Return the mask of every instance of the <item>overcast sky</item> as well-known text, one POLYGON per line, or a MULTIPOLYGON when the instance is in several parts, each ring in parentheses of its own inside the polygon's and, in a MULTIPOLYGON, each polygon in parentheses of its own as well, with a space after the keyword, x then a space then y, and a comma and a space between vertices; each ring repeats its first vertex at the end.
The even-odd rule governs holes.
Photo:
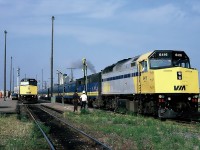
MULTIPOLYGON (((15 85, 16 83, 17 68, 21 67, 20 78, 27 77, 34 77, 41 81, 42 75, 42 68, 44 73, 44 80, 50 84, 50 68, 51 46, 51 32, 52 22, 51 17, 55 15, 54 26, 54 82, 57 83, 57 77, 56 70, 69 74, 71 72, 66 68, 73 67, 81 62, 82 58, 86 58, 94 66, 93 70, 87 72, 90 74, 94 71, 99 72, 107 66, 112 64, 120 60, 142 54, 157 49, 166 49, 183 50, 187 53, 191 60, 192 67, 196 68, 200 70, 199 48, 200 48, 200 0, 169 0, 165 1, 157 0, 19 0, 0 0, 0 70, 0 90, 3 89, 4 67, 4 30, 7 30, 7 89, 10 89, 10 58, 13 57, 13 64, 15 76, 15 85)), ((81 69, 76 69, 74 72, 75 77, 80 77, 84 75, 81 69)))

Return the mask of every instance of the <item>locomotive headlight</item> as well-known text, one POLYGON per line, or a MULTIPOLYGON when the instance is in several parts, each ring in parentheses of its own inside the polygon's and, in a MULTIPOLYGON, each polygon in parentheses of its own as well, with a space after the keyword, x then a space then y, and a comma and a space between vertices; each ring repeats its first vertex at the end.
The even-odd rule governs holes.
POLYGON ((159 98, 164 98, 164 95, 159 95, 159 98))
POLYGON ((188 97, 189 102, 191 99, 191 97, 188 97))
POLYGON ((168 97, 168 101, 171 101, 171 97, 168 97))

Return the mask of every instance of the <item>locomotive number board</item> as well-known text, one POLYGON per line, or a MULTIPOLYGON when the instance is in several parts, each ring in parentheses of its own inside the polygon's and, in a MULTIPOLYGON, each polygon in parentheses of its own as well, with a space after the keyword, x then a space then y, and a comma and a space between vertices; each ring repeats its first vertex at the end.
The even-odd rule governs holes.
POLYGON ((181 58, 179 59, 184 58, 188 58, 188 57, 185 53, 184 51, 180 51, 166 50, 158 50, 154 51, 152 55, 151 54, 150 58, 181 58))

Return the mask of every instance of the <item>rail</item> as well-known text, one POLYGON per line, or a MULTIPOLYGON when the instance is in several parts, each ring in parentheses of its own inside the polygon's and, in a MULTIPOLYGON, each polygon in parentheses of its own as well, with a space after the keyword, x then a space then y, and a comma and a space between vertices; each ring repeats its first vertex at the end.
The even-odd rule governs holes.
POLYGON ((33 115, 27 106, 26 107, 28 112, 34 121, 37 126, 44 137, 49 146, 51 150, 55 150, 55 147, 54 146, 48 137, 40 126, 38 122, 33 115))
POLYGON ((111 148, 110 148, 106 145, 94 138, 82 131, 72 126, 63 120, 52 114, 42 108, 39 108, 50 115, 64 124, 65 124, 74 130, 80 133, 86 137, 90 139, 95 142, 95 143, 99 145, 105 150, 111 150, 111 148))

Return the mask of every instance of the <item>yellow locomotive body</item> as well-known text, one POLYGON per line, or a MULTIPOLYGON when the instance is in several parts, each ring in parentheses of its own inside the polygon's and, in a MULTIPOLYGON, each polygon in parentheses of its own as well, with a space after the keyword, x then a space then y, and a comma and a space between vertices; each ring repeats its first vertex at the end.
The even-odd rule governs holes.
POLYGON ((38 90, 37 85, 37 81, 34 79, 24 78, 26 79, 22 79, 20 83, 20 100, 24 102, 32 102, 30 103, 34 102, 33 103, 37 102, 37 96, 38 90))
POLYGON ((140 113, 149 114, 147 113, 155 114, 162 118, 171 118, 176 117, 184 112, 194 112, 198 111, 198 100, 199 88, 198 71, 190 67, 190 62, 188 56, 183 51, 157 50, 156 51, 142 55, 137 61, 139 75, 134 77, 133 77, 135 89, 136 101, 138 101, 138 112, 140 113))
POLYGON ((23 95, 37 95, 37 87, 32 85, 28 85, 26 86, 20 86, 20 94, 23 95))
POLYGON ((141 89, 139 89, 139 84, 137 84, 137 77, 134 78, 135 85, 135 89, 137 89, 136 93, 199 93, 198 86, 199 88, 198 81, 198 71, 193 69, 180 68, 178 67, 176 68, 171 68, 156 70, 149 70, 151 71, 145 73, 141 73, 141 89), (177 79, 179 75, 178 74, 182 75, 183 80, 179 80, 177 79))
POLYGON ((126 59, 121 60, 116 63, 105 68, 102 72, 102 99, 106 107, 116 109, 120 104, 126 104, 126 109, 142 114, 152 114, 161 118, 172 118, 185 115, 185 113, 190 114, 198 111, 198 104, 199 86, 198 71, 190 66, 190 60, 184 51, 166 50, 157 50, 138 56, 126 59))

